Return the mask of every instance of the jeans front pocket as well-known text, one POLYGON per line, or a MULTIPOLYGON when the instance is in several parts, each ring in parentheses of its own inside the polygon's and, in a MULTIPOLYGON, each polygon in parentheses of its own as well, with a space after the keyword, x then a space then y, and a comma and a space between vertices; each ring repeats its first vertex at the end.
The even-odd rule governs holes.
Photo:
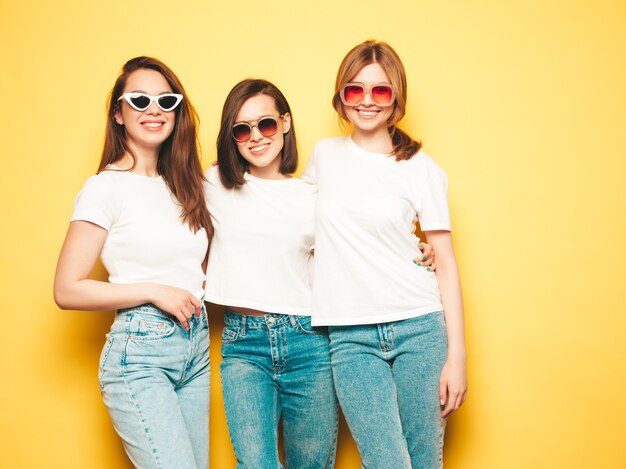
POLYGON ((311 325, 311 316, 294 316, 295 322, 298 330, 306 335, 327 335, 328 331, 327 327, 323 326, 319 326, 315 327, 311 325))
POLYGON ((128 335, 131 340, 157 340, 165 338, 173 334, 176 328, 176 324, 173 320, 161 315, 142 312, 133 312, 130 318, 127 331, 128 335))

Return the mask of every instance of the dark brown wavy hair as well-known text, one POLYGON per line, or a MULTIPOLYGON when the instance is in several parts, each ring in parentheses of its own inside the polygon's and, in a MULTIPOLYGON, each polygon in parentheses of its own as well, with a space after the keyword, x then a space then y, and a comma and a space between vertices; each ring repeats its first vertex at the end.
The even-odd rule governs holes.
POLYGON ((166 80, 174 93, 183 94, 183 100, 176 109, 175 122, 173 131, 160 147, 157 164, 157 172, 164 180, 169 190, 182 207, 182 220, 195 232, 204 227, 210 240, 213 233, 212 222, 205 202, 203 186, 204 178, 200 162, 200 155, 197 134, 199 119, 180 81, 170 68, 155 58, 141 56, 129 60, 123 67, 108 98, 107 107, 107 120, 104 146, 98 172, 105 170, 108 165, 117 161, 127 153, 133 160, 132 170, 136 161, 136 156, 127 142, 125 127, 116 122, 115 117, 122 103, 117 100, 122 94, 130 74, 141 69, 147 69, 159 72, 166 80))
POLYGON ((249 170, 249 164, 240 154, 236 143, 232 135, 232 130, 236 117, 244 103, 250 98, 259 95, 266 95, 272 97, 279 115, 290 114, 291 118, 290 130, 284 136, 284 143, 281 155, 281 161, 279 169, 280 173, 286 175, 291 174, 296 170, 298 163, 298 155, 293 116, 289 105, 284 95, 275 85, 268 81, 261 79, 245 79, 234 86, 228 95, 224 104, 221 119, 221 125, 217 140, 217 147, 219 172, 222 183, 226 188, 241 187, 245 182, 244 173, 249 170))
POLYGON ((368 40, 351 49, 343 60, 337 74, 332 104, 342 122, 349 122, 344 105, 340 97, 340 90, 347 83, 351 82, 363 67, 373 63, 378 63, 385 72, 394 88, 396 97, 393 111, 387 123, 389 133, 392 139, 393 149, 392 153, 398 161, 409 159, 421 148, 421 143, 412 139, 407 133, 398 128, 396 124, 405 116, 407 97, 407 87, 406 74, 402 62, 393 48, 386 43, 373 40, 368 40))

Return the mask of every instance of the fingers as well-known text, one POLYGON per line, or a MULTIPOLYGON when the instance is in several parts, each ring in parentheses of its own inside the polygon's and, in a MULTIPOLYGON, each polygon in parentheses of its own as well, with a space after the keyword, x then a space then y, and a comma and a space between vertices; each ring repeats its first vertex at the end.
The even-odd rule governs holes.
POLYGON ((192 309, 194 314, 198 317, 200 316, 201 312, 202 305, 201 304, 195 296, 191 296, 190 301, 190 305, 192 309))
POLYGON ((180 318, 177 314, 178 319, 185 330, 189 330, 188 324, 188 320, 192 318, 192 316, 200 317, 202 309, 201 304, 198 299, 194 296, 190 294, 186 300, 183 304, 180 309, 180 318))
POLYGON ((453 402, 450 398, 446 403, 441 415, 443 419, 447 419, 454 411, 454 404, 453 402))
POLYGON ((181 325, 185 330, 189 330, 189 328, 187 322, 188 318, 182 310, 173 313, 176 318, 177 318, 181 325))
POLYGON ((198 302, 193 296, 190 296, 181 306, 179 309, 179 314, 176 315, 185 330, 189 330, 188 321, 194 315, 199 315, 200 308, 195 306, 200 304, 198 302))
POLYGON ((443 406, 445 405, 447 394, 447 383, 444 381, 440 380, 440 388, 439 393, 440 405, 443 406))
POLYGON ((458 410, 465 400, 466 398, 466 393, 460 393, 455 404, 455 411, 458 410))
POLYGON ((434 263, 434 259, 432 258, 428 259, 424 261, 422 255, 422 258, 418 258, 413 260, 412 262, 419 267, 424 267, 427 271, 434 272, 436 271, 436 266, 434 263))
POLYGON ((158 308, 171 314, 177 319, 185 330, 189 330, 188 320, 195 315, 199 317, 202 312, 202 304, 193 294, 186 290, 170 286, 155 284, 155 292, 153 296, 153 302, 158 308))
POLYGON ((426 259, 427 258, 431 258, 433 257, 433 253, 434 251, 431 245, 426 243, 420 243, 418 246, 419 248, 422 252, 425 257, 425 261, 426 259))
POLYGON ((439 391, 440 404, 442 407, 442 413, 441 415, 444 420, 450 415, 453 410, 454 402, 449 396, 448 383, 444 380, 440 380, 440 393, 439 391))
POLYGON ((442 418, 446 419, 454 412, 459 409, 464 401, 466 396, 466 392, 458 390, 453 391, 449 391, 447 398, 445 401, 445 405, 442 411, 442 418))
POLYGON ((435 270, 434 266, 435 264, 435 253, 434 249, 430 244, 424 243, 419 243, 418 247, 422 252, 422 256, 421 261, 423 266, 431 266, 431 270, 435 270))

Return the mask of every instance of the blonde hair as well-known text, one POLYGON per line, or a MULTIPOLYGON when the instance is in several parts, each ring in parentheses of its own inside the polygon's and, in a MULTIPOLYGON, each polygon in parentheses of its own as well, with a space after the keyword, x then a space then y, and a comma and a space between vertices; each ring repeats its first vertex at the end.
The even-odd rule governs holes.
POLYGON ((340 91, 343 86, 351 81, 364 66, 374 63, 379 64, 388 77, 394 89, 396 97, 392 113, 387 123, 389 133, 392 139, 393 149, 392 153, 398 161, 409 159, 421 148, 421 143, 412 139, 407 133, 395 126, 405 115, 407 95, 407 88, 406 75, 403 64, 394 49, 386 43, 373 40, 367 40, 350 50, 343 60, 338 71, 335 84, 335 91, 332 101, 332 105, 343 122, 349 122, 344 105, 340 97, 340 91))

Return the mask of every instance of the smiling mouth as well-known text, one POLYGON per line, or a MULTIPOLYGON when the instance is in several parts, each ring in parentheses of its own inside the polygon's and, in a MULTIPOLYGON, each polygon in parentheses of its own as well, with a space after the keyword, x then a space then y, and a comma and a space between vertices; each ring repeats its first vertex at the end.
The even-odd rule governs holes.
POLYGON ((360 115, 364 117, 373 117, 380 113, 380 110, 374 109, 366 109, 358 108, 356 109, 359 114, 360 115))
POLYGON ((157 130, 162 128, 164 124, 163 122, 144 122, 140 124, 145 128, 146 128, 150 130, 157 130))
POLYGON ((269 144, 261 144, 263 145, 254 146, 249 148, 250 152, 255 153, 261 153, 265 151, 269 146, 269 144))

